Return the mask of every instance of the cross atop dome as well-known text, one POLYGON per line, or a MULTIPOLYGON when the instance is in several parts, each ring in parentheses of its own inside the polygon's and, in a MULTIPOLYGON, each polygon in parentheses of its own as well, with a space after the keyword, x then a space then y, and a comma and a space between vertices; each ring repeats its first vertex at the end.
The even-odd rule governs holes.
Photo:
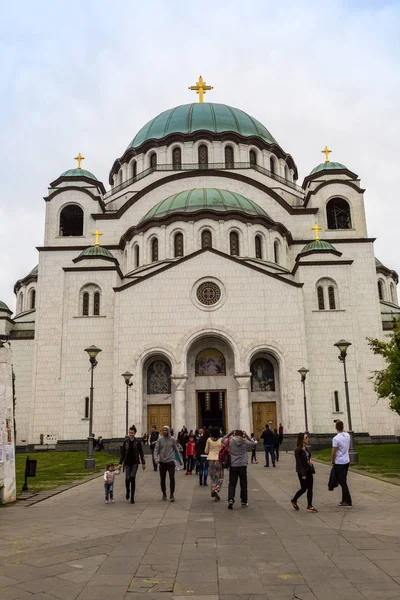
POLYGON ((202 103, 204 102, 204 95, 208 90, 212 90, 214 86, 207 86, 201 75, 200 74, 198 82, 193 86, 190 86, 188 89, 192 91, 196 91, 196 92, 199 96, 199 102, 202 103))
POLYGON ((78 163, 77 169, 81 169, 81 161, 86 159, 82 156, 80 152, 79 153, 79 154, 74 158, 78 163))
POLYGON ((325 163, 330 162, 329 159, 329 155, 332 151, 328 149, 328 148, 326 145, 325 147, 321 152, 325 154, 325 163))

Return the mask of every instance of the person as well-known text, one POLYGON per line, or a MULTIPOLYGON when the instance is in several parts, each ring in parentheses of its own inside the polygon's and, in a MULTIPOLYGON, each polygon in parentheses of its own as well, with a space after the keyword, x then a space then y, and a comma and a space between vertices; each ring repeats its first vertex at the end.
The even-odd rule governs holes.
POLYGON ((120 464, 125 472, 126 498, 128 500, 133 504, 135 501, 136 477, 139 464, 140 462, 142 465, 142 470, 145 471, 145 462, 142 444, 139 440, 136 439, 136 428, 133 424, 129 430, 128 436, 125 440, 121 449, 120 460, 120 464))
POLYGON ((96 441, 95 433, 92 433, 93 443, 93 450, 96 450, 97 444, 97 439, 96 441))
POLYGON ((113 490, 115 475, 119 475, 121 470, 117 469, 116 471, 113 463, 109 463, 106 467, 104 474, 104 481, 105 499, 105 503, 109 502, 114 503, 113 490))
POLYGON ((279 446, 280 442, 279 441, 279 435, 277 430, 276 427, 273 431, 274 437, 274 448, 275 458, 278 463, 279 460, 279 446))
POLYGON ((156 425, 152 425, 151 430, 151 432, 149 438, 150 449, 152 456, 153 467, 154 471, 157 471, 157 466, 154 460, 154 450, 157 439, 158 441, 159 435, 156 425))
POLYGON ((279 423, 278 433, 279 435, 280 444, 282 444, 283 440, 284 430, 282 423, 279 423))
POLYGON ((186 462, 187 464, 186 453, 186 445, 189 439, 186 427, 183 427, 179 434, 177 439, 182 448, 182 453, 184 470, 187 471, 187 467, 186 462))
POLYGON ((229 483, 228 492, 228 509, 233 509, 233 505, 235 501, 235 495, 238 478, 240 482, 241 507, 248 507, 247 469, 248 457, 248 450, 254 448, 255 444, 245 432, 238 429, 232 431, 222 438, 222 443, 226 443, 229 438, 228 447, 230 455, 229 483))
POLYGON ((252 449, 251 464, 258 464, 257 458, 256 455, 256 446, 258 442, 256 440, 254 432, 252 432, 250 437, 255 443, 255 447, 252 449))
POLYGON ((310 451, 307 447, 308 441, 308 433, 300 432, 297 437, 296 447, 294 452, 296 463, 296 472, 297 472, 301 487, 296 493, 290 502, 295 510, 300 510, 297 501, 306 491, 307 493, 307 512, 315 513, 318 512, 313 506, 312 502, 313 498, 313 470, 310 451))
POLYGON ((205 452, 205 448, 207 440, 210 436, 210 432, 207 430, 200 430, 203 432, 201 436, 196 444, 196 454, 195 459, 199 469, 199 485, 207 486, 208 466, 208 458, 205 452))
POLYGON ((96 443, 96 451, 103 451, 104 449, 104 444, 102 436, 99 436, 96 443))
POLYGON ((146 445, 148 441, 148 438, 147 433, 144 433, 142 438, 144 446, 145 445, 146 445))
POLYGON ((266 424, 265 429, 261 436, 262 441, 263 440, 265 452, 266 463, 264 466, 268 468, 269 466, 269 455, 271 455, 272 463, 273 467, 275 467, 275 462, 274 443, 275 445, 274 435, 268 424, 266 424))
POLYGON ((182 464, 176 440, 170 435, 170 428, 167 426, 163 426, 162 430, 162 434, 156 441, 154 452, 154 459, 156 464, 159 464, 160 482, 162 493, 162 500, 167 501, 166 486, 166 474, 169 473, 170 487, 170 502, 175 502, 174 491, 175 493, 175 469, 174 456, 177 455, 181 466, 182 464))
POLYGON ((347 475, 350 463, 349 451, 350 445, 350 437, 349 433, 344 431, 344 425, 341 420, 337 420, 335 425, 337 432, 332 441, 332 463, 337 482, 342 487, 342 501, 336 506, 341 507, 352 507, 352 500, 347 483, 347 475))
POLYGON ((194 435, 190 435, 189 439, 186 445, 186 475, 192 475, 192 471, 194 466, 195 448, 195 440, 194 435))
POLYGON ((207 439, 205 447, 205 453, 208 457, 208 466, 211 483, 211 496, 215 501, 219 501, 220 499, 219 493, 222 486, 224 475, 223 466, 219 460, 219 453, 222 447, 222 442, 220 436, 220 431, 219 427, 212 427, 210 430, 210 437, 207 439))
MULTIPOLYGON (((195 437, 196 445, 202 436, 204 432, 204 430, 201 426, 199 429, 196 429, 195 433, 195 437)), ((197 476, 199 474, 200 466, 200 462, 195 456, 195 472, 197 476)))

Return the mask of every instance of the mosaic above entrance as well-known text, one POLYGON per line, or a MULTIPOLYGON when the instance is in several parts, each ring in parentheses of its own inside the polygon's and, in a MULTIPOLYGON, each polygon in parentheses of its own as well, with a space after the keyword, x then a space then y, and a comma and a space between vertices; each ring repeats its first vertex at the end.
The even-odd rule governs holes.
POLYGON ((223 375, 226 375, 225 359, 222 353, 215 349, 205 349, 200 352, 197 356, 195 362, 195 375, 198 376, 223 375))

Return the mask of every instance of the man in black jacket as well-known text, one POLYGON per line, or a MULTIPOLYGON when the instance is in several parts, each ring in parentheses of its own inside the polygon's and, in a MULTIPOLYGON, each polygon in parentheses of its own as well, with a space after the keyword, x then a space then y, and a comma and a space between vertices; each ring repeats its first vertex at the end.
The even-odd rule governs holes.
POLYGON ((121 449, 120 460, 120 466, 122 466, 125 471, 126 499, 130 498, 130 502, 134 503, 136 476, 139 464, 140 462, 142 465, 142 469, 145 470, 145 462, 142 444, 140 441, 136 440, 136 428, 133 424, 129 430, 129 436, 125 439, 121 449))
POLYGON ((274 434, 272 430, 270 429, 269 424, 265 424, 265 429, 261 436, 261 438, 263 441, 265 452, 266 462, 265 467, 269 467, 269 455, 271 456, 272 462, 273 467, 275 467, 275 456, 274 447, 275 443, 274 434))
POLYGON ((152 455, 152 459, 154 471, 157 471, 157 465, 154 460, 154 451, 155 445, 159 437, 159 433, 157 430, 156 425, 152 425, 150 434, 149 439, 150 450, 152 455))

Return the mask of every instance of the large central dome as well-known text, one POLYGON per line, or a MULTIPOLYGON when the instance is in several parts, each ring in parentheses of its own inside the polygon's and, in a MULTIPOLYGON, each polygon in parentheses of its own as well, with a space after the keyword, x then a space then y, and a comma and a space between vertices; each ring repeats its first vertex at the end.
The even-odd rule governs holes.
POLYGON ((217 134, 225 132, 232 132, 247 137, 257 136, 269 144, 278 144, 270 133, 260 122, 241 110, 224 104, 210 103, 193 103, 178 106, 163 112, 142 127, 128 147, 128 149, 139 147, 148 140, 159 140, 173 133, 190 134, 199 131, 207 131, 217 134))

